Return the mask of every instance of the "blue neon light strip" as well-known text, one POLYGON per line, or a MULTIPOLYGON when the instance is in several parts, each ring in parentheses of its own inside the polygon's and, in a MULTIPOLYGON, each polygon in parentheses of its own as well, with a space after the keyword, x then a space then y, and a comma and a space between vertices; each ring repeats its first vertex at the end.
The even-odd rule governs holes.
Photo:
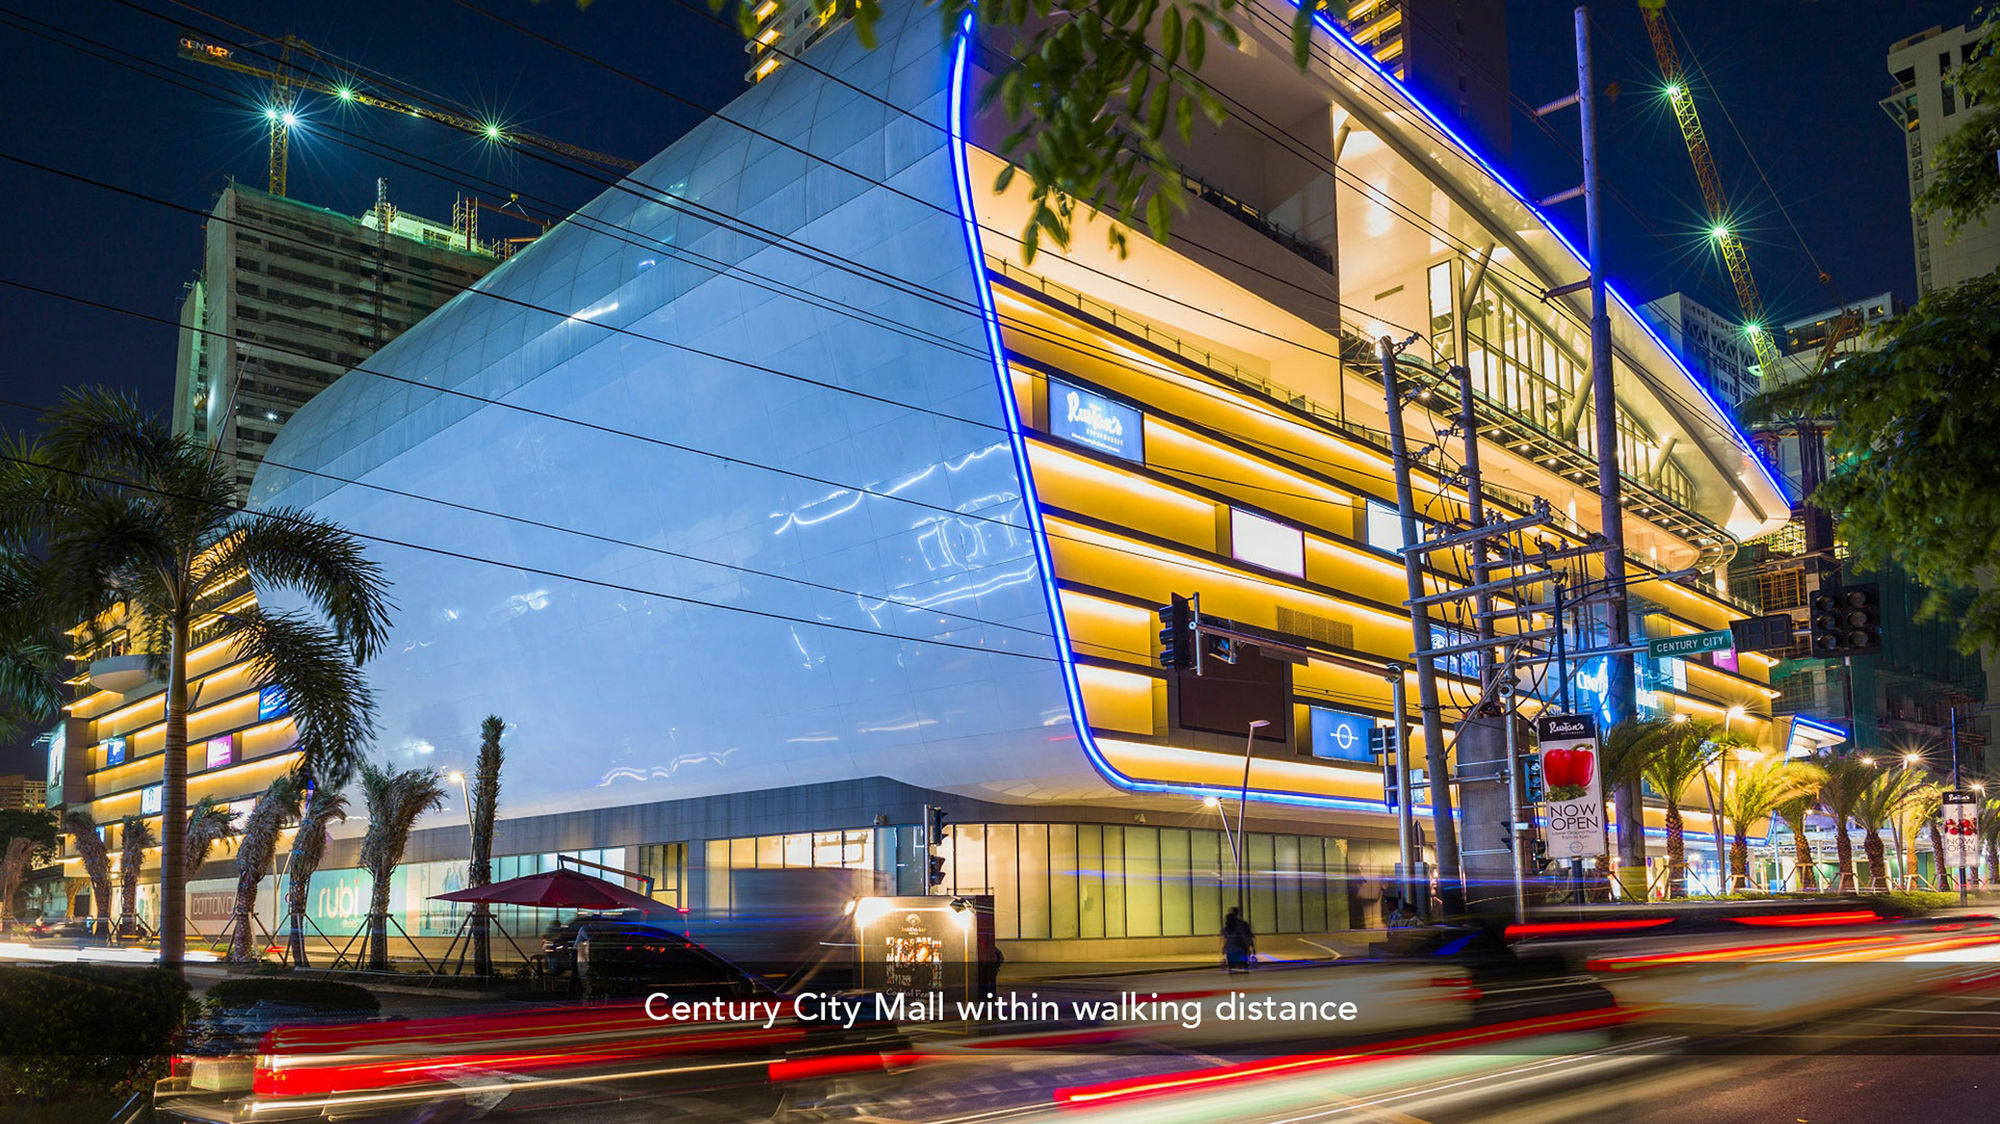
POLYGON ((1830 724, 1816 720, 1804 715, 1794 714, 1792 718, 1794 725, 1801 726, 1824 733, 1836 736, 1844 740, 1851 736, 1848 731, 1830 724))
MULTIPOLYGON (((1450 128, 1438 114, 1323 13, 1316 13, 1313 22, 1396 90, 1548 229, 1581 266, 1587 267, 1587 259, 1561 228, 1472 144, 1450 128)), ((1624 308, 1722 418, 1734 441, 1782 498, 1792 500, 1782 480, 1772 471, 1735 423, 1728 410, 1690 370, 1675 351, 1621 292, 1607 283, 1607 289, 1616 303, 1624 308)))
MULTIPOLYGON (((952 172, 976 291, 1009 440, 1030 523, 1030 533, 1039 566, 1063 683, 1069 704, 1073 729, 1092 766, 1110 783, 1122 790, 1220 798, 1238 796, 1238 789, 1139 780, 1121 773, 1106 759, 1089 726, 1080 683, 1058 589, 1044 521, 1029 463, 1024 428, 1010 379, 971 193, 965 128, 967 67, 974 30, 974 15, 970 11, 963 17, 954 48, 949 82, 948 137, 952 150, 952 172)), ((1337 810, 1388 813, 1386 802, 1252 788, 1248 795, 1263 802, 1337 810)))

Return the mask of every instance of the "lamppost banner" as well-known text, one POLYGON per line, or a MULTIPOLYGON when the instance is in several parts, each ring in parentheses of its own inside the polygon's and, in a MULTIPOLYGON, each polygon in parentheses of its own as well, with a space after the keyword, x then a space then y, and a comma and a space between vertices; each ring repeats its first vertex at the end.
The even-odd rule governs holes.
POLYGON ((1592 858, 1608 854, 1597 725, 1593 715, 1547 715, 1536 718, 1536 728, 1545 801, 1545 836, 1550 859, 1592 858))
POLYGON ((1971 868, 1979 866, 1978 804, 1974 793, 1962 791, 1948 791, 1943 796, 1940 813, 1942 822, 1940 828, 1944 843, 1944 863, 1948 868, 1971 868))

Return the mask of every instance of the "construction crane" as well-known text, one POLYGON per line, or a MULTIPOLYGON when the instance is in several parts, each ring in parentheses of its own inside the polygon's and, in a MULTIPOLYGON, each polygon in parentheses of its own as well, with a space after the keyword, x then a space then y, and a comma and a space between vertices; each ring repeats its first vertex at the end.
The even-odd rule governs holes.
POLYGON ((366 91, 358 81, 330 82, 298 68, 294 59, 309 59, 335 71, 350 70, 293 35, 273 41, 278 53, 275 65, 266 66, 238 60, 237 49, 184 33, 177 44, 181 58, 268 80, 272 86, 271 100, 263 110, 269 126, 269 192, 286 196, 289 132, 300 123, 297 106, 297 91, 318 93, 346 105, 363 105, 436 122, 489 141, 532 147, 624 172, 640 167, 636 162, 520 130, 505 129, 497 123, 481 121, 445 110, 402 101, 366 91))
POLYGON ((1780 378, 1780 354, 1765 321, 1765 310, 1740 237, 1731 224, 1730 211, 1665 14, 1666 0, 1637 0, 1673 108, 1703 194, 1711 224, 1709 234, 1716 243, 1731 278, 1755 355, 1765 379, 1780 378))

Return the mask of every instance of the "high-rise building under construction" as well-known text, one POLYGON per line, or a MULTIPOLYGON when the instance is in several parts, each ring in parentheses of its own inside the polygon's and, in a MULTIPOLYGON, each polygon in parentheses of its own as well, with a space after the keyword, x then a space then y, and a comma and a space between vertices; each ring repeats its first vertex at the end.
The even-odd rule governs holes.
POLYGON ((233 182, 221 192, 206 224, 204 264, 183 301, 173 414, 174 430, 216 447, 231 465, 242 500, 271 441, 297 408, 497 265, 500 258, 466 231, 401 213, 382 197, 368 213, 353 217, 233 182))

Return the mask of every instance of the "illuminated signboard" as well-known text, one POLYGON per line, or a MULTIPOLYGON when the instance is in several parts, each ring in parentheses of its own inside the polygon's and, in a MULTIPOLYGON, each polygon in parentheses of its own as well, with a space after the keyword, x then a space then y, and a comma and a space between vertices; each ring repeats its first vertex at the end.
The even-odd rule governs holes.
POLYGON ((124 763, 127 755, 127 739, 121 735, 104 740, 106 766, 114 766, 124 763))
POLYGON ((1049 383, 1049 430, 1054 436, 1128 460, 1143 461, 1143 417, 1140 411, 1103 396, 1051 379, 1049 383))
POLYGON ((163 799, 163 785, 155 784, 141 789, 141 815, 157 814, 161 812, 163 799))
POLYGON ((867 897, 857 900, 853 913, 859 974, 864 987, 874 991, 913 994, 949 993, 957 997, 969 997, 979 981, 977 969, 982 928, 989 935, 992 918, 990 896, 971 896, 952 899, 941 897, 867 897))
POLYGON ((1237 508, 1230 508, 1231 553, 1236 559, 1270 570, 1300 578, 1305 575, 1304 537, 1299 529, 1237 508))
POLYGON ((286 688, 281 684, 270 684, 260 688, 258 700, 258 722, 286 716, 290 713, 286 688))
POLYGON ((232 764, 234 757, 234 735, 226 735, 221 737, 210 739, 207 743, 207 768, 214 769, 232 764))
POLYGON ((1376 724, 1371 717, 1327 708, 1311 707, 1310 711, 1311 729, 1311 754, 1316 758, 1367 762, 1373 760, 1369 747, 1369 736, 1376 724))

